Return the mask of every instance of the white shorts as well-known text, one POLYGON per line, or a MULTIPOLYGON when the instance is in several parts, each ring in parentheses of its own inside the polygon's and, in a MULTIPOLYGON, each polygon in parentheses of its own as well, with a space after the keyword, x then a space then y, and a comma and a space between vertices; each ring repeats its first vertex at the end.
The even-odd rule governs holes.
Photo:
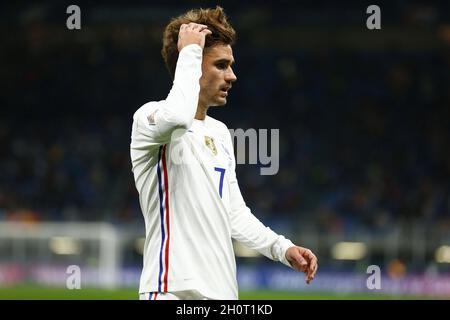
POLYGON ((187 291, 182 291, 170 292, 166 293, 152 292, 140 293, 139 298, 141 300, 208 300, 208 298, 202 295, 196 290, 191 290, 187 291))

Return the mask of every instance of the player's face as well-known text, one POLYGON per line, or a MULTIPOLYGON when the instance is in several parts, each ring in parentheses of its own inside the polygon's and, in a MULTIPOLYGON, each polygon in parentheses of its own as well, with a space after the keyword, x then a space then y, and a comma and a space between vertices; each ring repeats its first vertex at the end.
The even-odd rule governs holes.
POLYGON ((228 93, 231 88, 233 82, 238 80, 231 67, 234 62, 231 45, 217 45, 212 47, 205 49, 202 64, 202 75, 200 79, 200 88, 199 103, 204 106, 208 107, 213 106, 221 106, 226 105, 228 93))

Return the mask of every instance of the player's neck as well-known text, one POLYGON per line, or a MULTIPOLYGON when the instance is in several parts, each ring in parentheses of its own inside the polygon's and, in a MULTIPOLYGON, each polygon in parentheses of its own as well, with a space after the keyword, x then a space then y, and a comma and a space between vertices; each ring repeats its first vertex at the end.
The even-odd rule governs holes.
POLYGON ((204 106, 200 104, 199 103, 196 111, 195 118, 195 119, 200 120, 205 120, 208 108, 207 106, 204 106))

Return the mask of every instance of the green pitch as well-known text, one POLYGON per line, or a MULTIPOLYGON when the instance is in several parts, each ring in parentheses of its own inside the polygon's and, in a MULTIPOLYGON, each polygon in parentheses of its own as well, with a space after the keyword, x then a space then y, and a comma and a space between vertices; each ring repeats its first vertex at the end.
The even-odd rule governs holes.
MULTIPOLYGON (((33 285, 23 285, 11 287, 0 287, 0 300, 83 300, 138 300, 137 288, 128 288, 111 290, 88 288, 83 288, 79 290, 70 290, 63 288, 42 287, 33 285)), ((385 295, 373 293, 356 293, 346 294, 307 292, 275 291, 266 290, 257 290, 253 291, 244 291, 240 292, 240 300, 254 300, 258 299, 265 300, 333 300, 337 299, 354 300, 400 299, 430 299, 430 297, 385 295)))

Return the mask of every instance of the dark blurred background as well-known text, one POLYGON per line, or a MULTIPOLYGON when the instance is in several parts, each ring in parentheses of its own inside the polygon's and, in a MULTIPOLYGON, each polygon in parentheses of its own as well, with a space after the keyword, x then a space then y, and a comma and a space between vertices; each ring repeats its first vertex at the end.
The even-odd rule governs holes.
MULTIPOLYGON (((237 165, 237 172, 244 198, 257 217, 295 240, 302 241, 302 229, 319 238, 363 234, 368 237, 386 237, 393 232, 410 244, 416 234, 421 239, 438 239, 414 262, 409 262, 414 250, 403 255, 400 249, 390 257, 410 269, 424 271, 435 259, 434 249, 445 242, 450 232, 450 9, 448 1, 389 1, 374 3, 351 1, 345 3, 328 1, 263 3, 230 1, 222 4, 239 36, 234 48, 235 69, 238 79, 224 108, 211 110, 210 115, 226 123, 229 128, 280 129, 280 170, 276 176, 261 176, 256 165, 237 165), (381 7, 381 30, 368 30, 366 9, 372 3, 381 7)), ((172 85, 160 54, 162 32, 169 19, 194 7, 216 5, 191 1, 119 2, 77 2, 81 9, 81 30, 67 30, 67 5, 43 1, 38 4, 11 2, 0 5, 0 221, 100 221, 119 226, 144 224, 131 171, 129 148, 133 113, 144 103, 165 98, 172 85)), ((320 243, 311 241, 311 245, 327 262, 330 253, 321 250, 320 243)))

